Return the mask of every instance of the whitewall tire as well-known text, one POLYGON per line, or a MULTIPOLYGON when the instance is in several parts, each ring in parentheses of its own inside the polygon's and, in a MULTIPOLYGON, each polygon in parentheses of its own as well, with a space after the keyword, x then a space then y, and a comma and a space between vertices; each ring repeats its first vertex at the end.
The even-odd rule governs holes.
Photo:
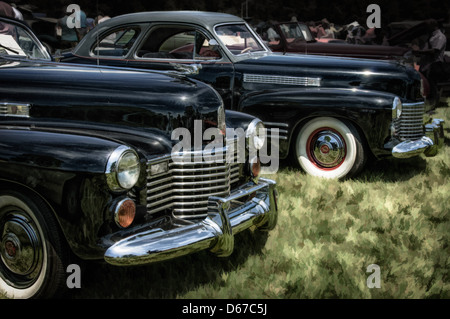
POLYGON ((319 117, 311 120, 302 126, 294 140, 293 151, 294 159, 306 173, 315 176, 333 179, 339 179, 351 177, 360 172, 366 162, 366 157, 362 140, 358 132, 350 122, 340 120, 330 117, 319 117))

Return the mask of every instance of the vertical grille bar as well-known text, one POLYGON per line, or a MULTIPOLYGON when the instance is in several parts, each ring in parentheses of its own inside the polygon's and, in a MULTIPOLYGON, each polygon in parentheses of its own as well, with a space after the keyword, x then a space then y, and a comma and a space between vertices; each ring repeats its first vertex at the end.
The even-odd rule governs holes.
POLYGON ((424 136, 423 125, 423 117, 425 109, 425 105, 422 101, 421 103, 407 103, 403 104, 402 108, 402 112, 400 118, 396 119, 394 123, 396 131, 401 140, 414 140, 419 139, 424 136))
POLYGON ((221 154, 216 155, 202 153, 202 155, 213 156, 210 161, 194 161, 195 157, 199 153, 183 153, 183 161, 174 160, 169 156, 148 163, 147 176, 147 209, 148 213, 152 214, 166 210, 170 210, 175 216, 182 218, 197 218, 206 217, 208 210, 208 198, 211 196, 225 197, 230 195, 231 189, 239 180, 240 165, 237 161, 237 147, 234 147, 233 162, 226 162, 226 155, 227 148, 223 148, 221 154), (150 172, 151 170, 150 166, 163 161, 168 161, 168 171, 156 176, 151 176, 150 172))

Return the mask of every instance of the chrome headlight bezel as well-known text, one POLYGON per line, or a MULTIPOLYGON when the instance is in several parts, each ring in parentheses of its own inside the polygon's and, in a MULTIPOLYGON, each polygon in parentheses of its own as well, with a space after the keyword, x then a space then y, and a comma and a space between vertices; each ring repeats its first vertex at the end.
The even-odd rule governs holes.
POLYGON ((259 119, 254 119, 249 125, 246 132, 247 144, 250 149, 252 148, 258 150, 262 149, 262 148, 266 142, 267 137, 266 130, 264 123, 259 119))
POLYGON ((120 146, 114 150, 109 159, 106 167, 105 174, 107 179, 107 183, 111 191, 118 192, 126 191, 135 186, 139 179, 140 173, 140 162, 138 154, 131 148, 127 146, 120 146))
POLYGON ((395 97, 393 101, 392 110, 392 118, 395 119, 400 118, 400 117, 402 113, 402 103, 399 97, 395 97))

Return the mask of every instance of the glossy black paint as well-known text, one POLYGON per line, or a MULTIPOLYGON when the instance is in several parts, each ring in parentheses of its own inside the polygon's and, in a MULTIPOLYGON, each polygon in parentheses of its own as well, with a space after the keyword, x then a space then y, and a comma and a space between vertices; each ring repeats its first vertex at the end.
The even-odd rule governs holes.
POLYGON ((108 190, 104 173, 107 161, 113 150, 124 144, 101 138, 72 134, 32 129, 17 129, 6 128, 0 124, 1 147, 0 158, 0 189, 10 190, 14 189, 21 192, 32 192, 45 200, 57 218, 66 239, 75 254, 84 258, 101 257, 101 250, 98 246, 97 234, 104 228, 112 224, 111 215, 105 214, 114 197, 108 190))
MULTIPOLYGON (((291 132, 296 132, 304 122, 316 117, 327 116, 351 121, 360 130, 360 134, 364 135, 369 146, 375 156, 382 157, 386 155, 386 151, 378 141, 387 141, 390 137, 390 126, 392 118, 391 113, 386 111, 392 104, 392 95, 376 92, 346 89, 323 89, 312 88, 299 91, 295 90, 285 91, 271 90, 267 89, 243 101, 241 106, 242 111, 252 114, 262 114, 261 119, 269 122, 273 119, 287 124, 291 132)), ((279 141, 281 154, 287 154, 292 141, 295 135, 289 134, 288 139, 279 141)))
MULTIPOLYGON (((218 110, 224 106, 219 94, 208 85, 181 75, 133 69, 67 64, 41 60, 32 61, 18 57, 1 55, 0 60, 0 106, 6 103, 29 105, 29 116, 17 116, 0 113, 0 189, 14 189, 20 192, 32 192, 44 200, 54 213, 69 245, 77 256, 87 259, 101 259, 106 248, 99 238, 118 231, 110 209, 111 205, 126 193, 112 193, 108 188, 105 175, 106 165, 113 151, 120 146, 129 146, 139 154, 141 165, 141 176, 136 186, 140 191, 146 188, 147 161, 153 158, 168 155, 177 141, 171 139, 171 132, 180 126, 193 132, 194 120, 202 121, 204 130, 218 125, 218 110)), ((245 129, 255 117, 231 111, 226 123, 230 128, 240 125, 245 129)), ((1 21, 17 25, 31 32, 25 25, 0 17, 1 21)), ((137 201, 138 214, 146 209, 143 203, 137 201)))
POLYGON ((388 128, 391 121, 391 109, 394 96, 400 97, 403 102, 415 102, 423 100, 420 92, 421 81, 420 74, 413 69, 393 61, 363 60, 349 58, 276 54, 267 49, 266 54, 250 56, 246 59, 236 58, 221 46, 220 51, 222 58, 218 60, 183 60, 179 62, 175 59, 149 59, 137 58, 137 52, 151 30, 159 26, 168 25, 191 26, 211 38, 218 40, 214 30, 216 25, 227 23, 245 23, 240 19, 231 15, 200 12, 149 12, 126 15, 111 19, 90 32, 71 53, 66 55, 62 60, 71 63, 78 63, 110 65, 143 69, 174 70, 173 63, 196 64, 201 66, 199 73, 188 76, 211 85, 220 93, 224 101, 226 108, 250 113, 266 122, 289 124, 287 139, 280 142, 280 157, 284 159, 288 155, 292 136, 301 123, 314 114, 326 112, 331 116, 344 117, 343 113, 356 114, 358 128, 364 133, 374 155, 379 156, 389 155, 390 151, 383 148, 386 138, 390 133, 388 128), (124 58, 93 57, 90 53, 98 38, 117 27, 126 25, 137 25, 142 31, 133 46, 124 58), (326 88, 326 92, 319 90, 314 96, 317 100, 314 104, 314 109, 302 106, 310 103, 309 89, 301 86, 274 84, 244 83, 244 74, 271 75, 297 77, 320 78, 320 88, 326 88), (369 98, 362 104, 353 90, 378 92, 385 103, 381 109, 378 104, 369 98), (256 98, 269 91, 276 91, 276 101, 272 99, 273 107, 256 98), (381 123, 376 134, 367 131, 368 122, 374 121, 374 114, 378 116, 375 120, 381 123), (285 118, 285 113, 296 114, 288 122, 285 118), (309 111, 297 113, 299 107, 309 111), (367 114, 372 114, 372 118, 366 120, 367 114), (337 95, 343 99, 330 98, 337 95), (391 93, 390 98, 383 93, 391 93), (252 104, 252 108, 244 107, 252 104))

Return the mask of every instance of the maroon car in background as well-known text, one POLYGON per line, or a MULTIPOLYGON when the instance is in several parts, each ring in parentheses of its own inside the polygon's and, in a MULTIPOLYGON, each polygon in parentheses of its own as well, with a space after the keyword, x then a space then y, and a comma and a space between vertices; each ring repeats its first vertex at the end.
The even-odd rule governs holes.
POLYGON ((356 58, 381 59, 386 60, 392 59, 401 60, 408 58, 407 54, 411 49, 394 46, 355 44, 350 44, 340 39, 330 39, 326 42, 318 41, 312 35, 309 28, 306 24, 295 22, 276 23, 259 34, 267 41, 272 51, 276 52, 310 54, 314 55, 341 56, 356 58))
MULTIPOLYGON (((260 36, 265 40, 272 51, 287 54, 300 54, 330 56, 346 57, 364 59, 372 59, 391 60, 412 65, 418 70, 417 61, 412 53, 411 42, 418 38, 423 37, 425 32, 424 23, 420 23, 404 30, 388 39, 390 45, 358 44, 352 44, 340 39, 326 39, 326 41, 318 40, 314 38, 309 28, 306 24, 297 22, 286 22, 268 25, 265 29, 256 29, 260 36)), ((428 81, 425 76, 421 73, 423 94, 427 99, 428 109, 434 109, 439 103, 440 99, 446 92, 450 91, 450 80, 439 83, 436 88, 431 88, 428 81), (431 90, 434 90, 434 97, 429 99, 431 90)))

